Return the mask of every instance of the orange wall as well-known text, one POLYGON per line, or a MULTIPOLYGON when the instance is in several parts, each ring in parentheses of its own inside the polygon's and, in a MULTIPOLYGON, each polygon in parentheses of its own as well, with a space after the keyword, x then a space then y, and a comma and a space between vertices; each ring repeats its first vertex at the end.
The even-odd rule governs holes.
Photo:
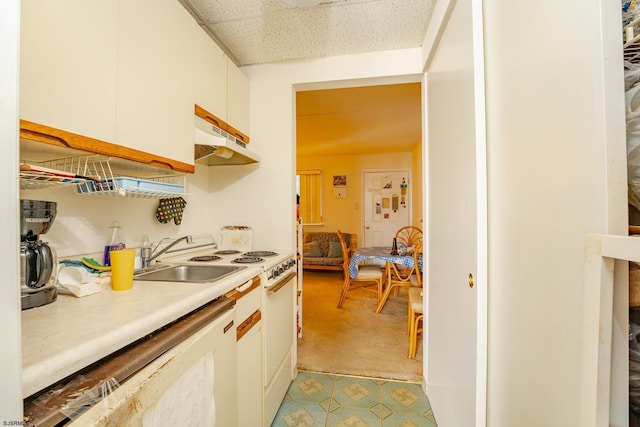
POLYGON ((362 185, 362 171, 409 169, 411 174, 413 182, 410 188, 414 205, 412 209, 412 224, 419 224, 422 200, 421 196, 420 171, 415 169, 420 167, 420 155, 415 159, 416 153, 415 152, 382 153, 378 154, 317 156, 298 156, 296 168, 299 170, 318 169, 322 171, 322 196, 323 226, 307 226, 307 230, 326 231, 335 231, 336 229, 360 235, 362 231, 363 217, 362 205, 363 200, 362 185), (347 175, 347 197, 342 199, 333 198, 333 175, 347 175))

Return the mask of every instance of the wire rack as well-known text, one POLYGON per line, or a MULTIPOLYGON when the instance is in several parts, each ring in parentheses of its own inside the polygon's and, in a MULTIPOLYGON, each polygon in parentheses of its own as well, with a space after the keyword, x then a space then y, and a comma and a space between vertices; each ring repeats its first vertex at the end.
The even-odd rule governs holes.
POLYGON ((186 179, 184 175, 166 175, 141 178, 124 176, 117 176, 111 167, 110 158, 102 156, 93 155, 91 156, 62 158, 38 163, 24 163, 20 166, 30 167, 31 171, 21 171, 20 176, 21 188, 27 188, 32 189, 72 185, 76 194, 86 196, 116 197, 155 198, 177 197, 185 194, 185 183, 186 179))
POLYGON ((92 156, 88 157, 75 157, 61 158, 52 160, 35 162, 31 161, 23 161, 20 165, 20 189, 37 189, 66 186, 81 184, 96 178, 87 175, 87 166, 92 156))

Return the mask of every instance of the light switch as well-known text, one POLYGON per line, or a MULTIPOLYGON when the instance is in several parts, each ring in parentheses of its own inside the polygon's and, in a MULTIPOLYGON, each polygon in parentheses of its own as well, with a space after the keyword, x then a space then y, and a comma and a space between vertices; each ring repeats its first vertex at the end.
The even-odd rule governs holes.
POLYGON ((354 204, 354 209, 357 210, 359 209, 359 204, 360 203, 356 202, 354 204))

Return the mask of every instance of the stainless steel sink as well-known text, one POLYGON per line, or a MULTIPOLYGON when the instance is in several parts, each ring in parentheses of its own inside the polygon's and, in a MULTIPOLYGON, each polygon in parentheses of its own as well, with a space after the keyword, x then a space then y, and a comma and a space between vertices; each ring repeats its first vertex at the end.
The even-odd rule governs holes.
POLYGON ((195 265, 187 264, 175 264, 173 265, 157 266, 151 267, 138 271, 134 274, 134 280, 155 281, 185 282, 208 283, 217 281, 234 273, 244 268, 244 266, 195 265))

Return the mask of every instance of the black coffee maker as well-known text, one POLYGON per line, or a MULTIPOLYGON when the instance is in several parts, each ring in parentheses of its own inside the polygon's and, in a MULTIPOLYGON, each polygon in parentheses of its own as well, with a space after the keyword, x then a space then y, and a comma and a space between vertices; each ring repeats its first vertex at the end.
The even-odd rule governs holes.
POLYGON ((55 285, 57 260, 55 252, 47 243, 40 240, 40 235, 48 232, 56 216, 56 202, 33 200, 21 200, 21 240, 20 251, 21 272, 20 281, 22 310, 40 306, 56 301, 57 291, 55 285))

